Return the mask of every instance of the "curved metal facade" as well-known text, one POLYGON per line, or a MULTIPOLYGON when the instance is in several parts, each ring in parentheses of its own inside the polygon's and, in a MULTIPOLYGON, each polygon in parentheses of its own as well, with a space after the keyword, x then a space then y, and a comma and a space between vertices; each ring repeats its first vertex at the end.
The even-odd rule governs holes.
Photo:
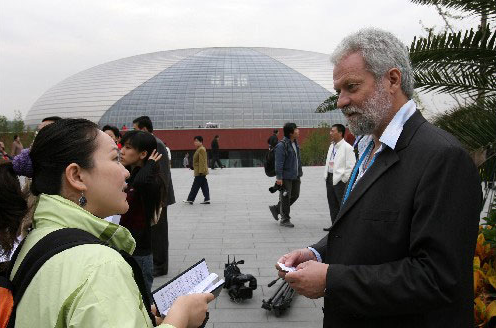
POLYGON ((155 129, 195 128, 204 127, 207 122, 218 123, 220 128, 278 127, 289 121, 295 122, 302 127, 317 127, 321 122, 342 123, 345 119, 339 111, 322 114, 315 114, 315 108, 329 96, 332 85, 332 69, 328 55, 295 50, 267 48, 206 48, 167 51, 131 57, 100 65, 77 74, 63 81, 46 92, 33 106, 26 118, 27 125, 35 125, 44 117, 52 115, 88 118, 102 125, 106 124, 131 126, 134 118, 143 115, 151 116, 155 129))

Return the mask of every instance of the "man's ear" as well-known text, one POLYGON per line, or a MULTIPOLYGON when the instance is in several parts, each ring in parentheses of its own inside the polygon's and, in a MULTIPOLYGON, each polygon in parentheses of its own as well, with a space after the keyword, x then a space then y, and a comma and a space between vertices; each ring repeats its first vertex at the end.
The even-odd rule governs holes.
POLYGON ((66 167, 65 172, 65 178, 67 182, 67 185, 74 189, 78 191, 78 192, 87 190, 87 186, 86 185, 83 181, 82 175, 82 171, 81 167, 77 164, 76 163, 72 163, 66 167))
POLYGON ((401 90, 401 72, 396 68, 392 68, 387 72, 385 76, 387 83, 386 87, 388 91, 389 90, 390 94, 394 94, 395 93, 399 90, 401 90))

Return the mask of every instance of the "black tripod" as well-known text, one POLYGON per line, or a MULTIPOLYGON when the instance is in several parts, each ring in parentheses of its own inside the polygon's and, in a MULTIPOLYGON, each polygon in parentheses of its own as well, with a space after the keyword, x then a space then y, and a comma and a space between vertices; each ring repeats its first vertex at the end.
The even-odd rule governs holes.
MULTIPOLYGON (((265 298, 262 302, 262 308, 269 311, 273 310, 276 317, 278 317, 289 308, 294 296, 295 292, 289 285, 289 282, 284 281, 277 289, 273 296, 266 301, 265 302, 265 298)), ((268 284, 268 288, 272 286, 281 278, 277 278, 268 284)))

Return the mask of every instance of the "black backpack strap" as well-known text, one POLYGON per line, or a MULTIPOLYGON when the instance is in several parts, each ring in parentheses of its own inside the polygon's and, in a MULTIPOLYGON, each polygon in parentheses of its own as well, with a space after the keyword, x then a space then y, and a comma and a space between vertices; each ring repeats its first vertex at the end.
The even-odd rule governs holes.
MULTIPOLYGON (((55 255, 73 247, 85 244, 100 244, 110 247, 110 246, 88 232, 79 229, 71 228, 63 228, 50 233, 41 239, 30 249, 21 263, 12 281, 14 297, 14 308, 10 318, 8 328, 14 327, 16 312, 16 308, 30 283, 43 264, 55 255)), ((134 277, 139 289, 142 294, 142 298, 152 322, 155 323, 155 317, 151 313, 151 309, 148 294, 144 293, 146 290, 142 273, 140 267, 130 255, 124 252, 118 251, 132 268, 134 277)), ((18 253, 23 244, 20 244, 12 259, 12 267, 17 257, 18 253)))
MULTIPOLYGON (((94 236, 87 232, 79 229, 67 228, 63 228, 50 233, 41 239, 30 249, 21 263, 12 281, 14 301, 14 308, 9 321, 8 327, 14 327, 17 307, 31 281, 42 266, 53 256, 63 251, 76 246, 84 244, 105 244, 94 236)), ((11 270, 13 266, 24 241, 18 247, 12 259, 11 270)))
POLYGON ((156 326, 155 315, 151 313, 151 305, 149 295, 149 291, 147 291, 145 282, 141 268, 134 258, 126 252, 121 250, 119 252, 124 259, 131 267, 133 271, 134 279, 137 285, 142 296, 142 299, 145 306, 154 326, 156 326))

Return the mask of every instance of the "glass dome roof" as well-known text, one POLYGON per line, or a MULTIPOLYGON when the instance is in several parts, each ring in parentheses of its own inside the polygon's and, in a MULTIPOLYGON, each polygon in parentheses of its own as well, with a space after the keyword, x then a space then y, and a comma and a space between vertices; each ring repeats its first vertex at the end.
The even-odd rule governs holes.
POLYGON ((205 127, 209 123, 214 123, 221 128, 279 127, 290 121, 301 127, 316 127, 322 122, 333 123, 344 123, 344 118, 340 111, 321 114, 315 113, 315 108, 331 95, 332 81, 332 69, 328 55, 295 50, 267 48, 207 48, 169 51, 131 57, 97 66, 68 78, 49 90, 34 104, 27 117, 27 124, 36 124, 44 117, 52 115, 85 117, 103 125, 107 124, 132 126, 132 119, 146 114, 152 119, 155 129, 168 129, 205 127))

